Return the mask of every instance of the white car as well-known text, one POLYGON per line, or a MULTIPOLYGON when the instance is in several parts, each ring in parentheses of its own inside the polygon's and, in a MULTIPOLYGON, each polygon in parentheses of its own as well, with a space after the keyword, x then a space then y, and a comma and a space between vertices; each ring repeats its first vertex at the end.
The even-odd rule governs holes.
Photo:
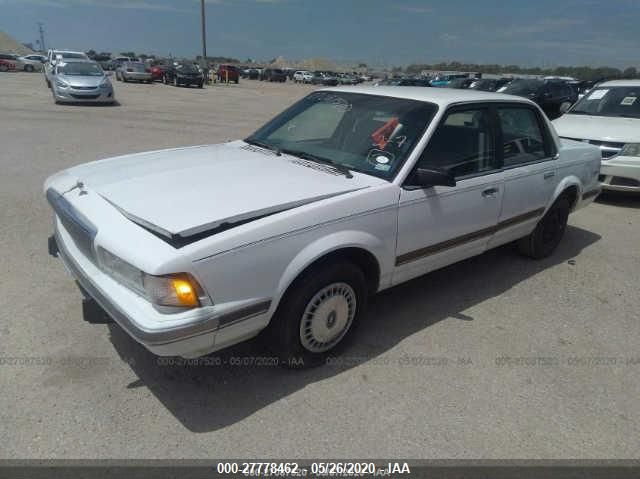
POLYGON ((563 116, 553 122, 560 136, 597 145, 601 150, 602 155, 601 178, 603 189, 623 192, 640 193, 640 80, 617 80, 602 83, 593 89, 563 116))
POLYGON ((298 71, 294 72, 293 77, 294 82, 301 83, 311 83, 313 76, 312 72, 306 71, 298 71))
POLYGON ((51 89, 51 84, 55 71, 56 64, 61 61, 70 60, 89 60, 88 56, 83 52, 49 49, 46 61, 44 65, 43 72, 46 85, 51 89))
POLYGON ((543 113, 532 101, 512 96, 462 90, 403 87, 350 87, 320 90, 310 94, 242 141, 125 155, 72 167, 48 178, 43 189, 55 213, 55 234, 49 240, 49 253, 59 256, 83 290, 135 339, 157 355, 200 356, 264 333, 267 343, 289 366, 319 362, 338 347, 357 321, 363 320, 369 295, 516 239, 522 252, 537 259, 550 255, 562 238, 569 213, 590 203, 599 193, 600 152, 596 147, 576 142, 561 142, 543 113))

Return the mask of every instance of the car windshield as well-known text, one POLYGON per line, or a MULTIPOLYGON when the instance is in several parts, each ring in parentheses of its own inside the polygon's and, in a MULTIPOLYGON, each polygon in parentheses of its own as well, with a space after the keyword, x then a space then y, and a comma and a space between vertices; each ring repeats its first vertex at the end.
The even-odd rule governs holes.
POLYGON ((194 65, 186 64, 178 64, 177 66, 176 64, 176 69, 183 73, 197 73, 198 71, 194 65))
POLYGON ((246 139, 247 142, 312 161, 334 164, 341 168, 365 173, 385 179, 391 179, 402 165, 430 123, 437 109, 435 104, 413 100, 363 94, 327 91, 322 91, 310 94, 279 115, 246 139))
POLYGON ((582 114, 600 116, 625 117, 632 118, 640 118, 640 86, 634 87, 608 87, 597 88, 593 90, 579 101, 569 113, 572 114, 582 114))
POLYGON ((532 93, 536 93, 545 83, 541 80, 514 80, 500 91, 507 94, 516 95, 527 95, 532 93))
POLYGON ((65 75, 84 76, 101 76, 104 74, 102 70, 99 65, 92 63, 72 62, 70 63, 65 63, 58 67, 58 72, 65 75))

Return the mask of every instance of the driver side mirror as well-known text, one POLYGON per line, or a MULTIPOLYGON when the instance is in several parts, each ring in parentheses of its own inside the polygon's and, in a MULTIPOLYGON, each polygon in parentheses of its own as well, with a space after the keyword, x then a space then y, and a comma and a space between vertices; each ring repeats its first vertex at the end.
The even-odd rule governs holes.
POLYGON ((452 187, 456 186, 456 182, 455 178, 451 172, 443 169, 433 168, 417 168, 412 174, 409 182, 410 186, 416 186, 420 188, 424 188, 434 186, 447 186, 452 187))

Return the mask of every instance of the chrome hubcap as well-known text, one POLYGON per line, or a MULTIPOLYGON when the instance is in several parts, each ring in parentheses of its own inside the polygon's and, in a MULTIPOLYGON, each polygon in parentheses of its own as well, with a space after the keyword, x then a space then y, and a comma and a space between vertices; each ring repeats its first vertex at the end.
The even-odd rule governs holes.
POLYGON ((356 295, 353 289, 346 283, 334 283, 325 287, 315 294, 306 307, 300 325, 300 337, 303 347, 309 351, 319 353, 327 351, 336 345, 344 336, 352 324, 356 311, 356 295))

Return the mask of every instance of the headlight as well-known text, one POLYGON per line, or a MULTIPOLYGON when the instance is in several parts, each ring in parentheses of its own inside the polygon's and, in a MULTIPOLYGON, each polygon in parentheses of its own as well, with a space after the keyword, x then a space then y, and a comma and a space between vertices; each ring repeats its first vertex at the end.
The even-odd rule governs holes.
POLYGON ((99 258, 102 269, 114 279, 120 283, 144 297, 153 304, 160 307, 189 308, 198 307, 204 305, 210 305, 211 301, 194 278, 187 273, 181 273, 162 276, 155 276, 147 274, 103 248, 99 248, 99 258))
POLYGON ((65 82, 59 79, 57 79, 56 82, 56 86, 60 87, 61 88, 66 88, 70 85, 65 82))
POLYGON ((640 143, 629 143, 624 146, 618 155, 621 156, 640 157, 640 143))
POLYGON ((110 80, 106 77, 105 77, 100 84, 100 87, 103 88, 109 88, 111 85, 110 80))

